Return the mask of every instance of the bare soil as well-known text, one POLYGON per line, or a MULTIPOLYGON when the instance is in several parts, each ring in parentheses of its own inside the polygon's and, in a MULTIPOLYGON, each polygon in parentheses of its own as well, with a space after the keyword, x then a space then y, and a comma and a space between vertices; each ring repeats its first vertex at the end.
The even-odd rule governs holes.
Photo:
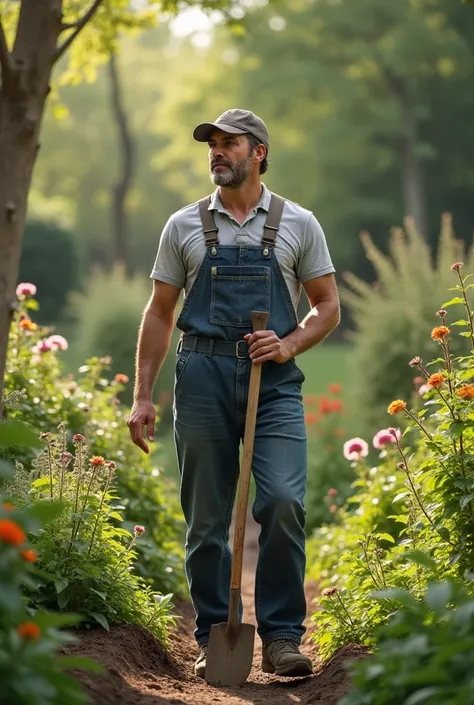
MULTIPOLYGON (((307 584, 308 612, 307 629, 301 649, 314 660, 314 674, 308 678, 284 679, 262 673, 260 669, 261 651, 260 639, 256 635, 253 667, 246 684, 236 687, 212 687, 193 675, 193 665, 198 652, 193 636, 194 612, 190 602, 183 601, 176 604, 176 611, 181 617, 170 638, 170 647, 167 653, 148 631, 138 626, 113 627, 109 632, 99 629, 81 633, 80 642, 67 648, 68 653, 92 656, 108 669, 105 675, 96 675, 85 672, 75 672, 94 705, 213 705, 257 705, 265 703, 269 705, 335 705, 351 686, 345 665, 346 660, 364 658, 368 650, 358 645, 347 645, 325 663, 320 662, 315 644, 311 641, 312 625, 309 619, 317 589, 315 584, 307 584)), ((246 543, 242 590, 244 605, 244 621, 256 623, 253 600, 255 567, 258 553, 258 528, 250 518, 246 533, 246 543)))

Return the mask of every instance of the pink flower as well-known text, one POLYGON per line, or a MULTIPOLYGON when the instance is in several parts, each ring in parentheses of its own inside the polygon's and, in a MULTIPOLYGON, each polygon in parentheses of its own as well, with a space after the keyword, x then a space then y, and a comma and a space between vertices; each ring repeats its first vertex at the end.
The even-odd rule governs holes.
POLYGON ((16 294, 18 297, 23 296, 33 296, 37 293, 37 288, 34 284, 30 283, 20 283, 16 289, 16 294))
POLYGON ((420 396, 424 396, 430 389, 430 387, 426 384, 423 385, 419 387, 418 393, 420 396))
POLYGON ((458 262, 451 265, 451 270, 455 271, 459 271, 463 266, 464 263, 462 262, 458 262))
POLYGON ((135 525, 134 528, 134 532, 136 536, 140 536, 144 534, 145 532, 145 527, 141 525, 135 525))
POLYGON ((409 366, 412 367, 418 366, 422 363, 422 359, 418 356, 416 356, 409 362, 409 366))
POLYGON ((38 342, 36 346, 34 346, 33 351, 33 352, 38 353, 44 353, 52 350, 51 346, 49 342, 49 339, 45 338, 38 342))
POLYGON ((379 449, 383 449, 387 445, 393 444, 397 437, 396 429, 382 429, 374 436, 373 441, 374 448, 379 449), (392 433, 392 430, 395 431, 395 434, 392 433))
POLYGON ((351 439, 345 443, 343 449, 344 457, 349 460, 357 460, 368 455, 369 449, 368 445, 366 441, 360 438, 356 437, 356 438, 351 439))
POLYGON ((442 318, 446 316, 447 314, 447 310, 443 309, 440 309, 436 314, 442 318))
POLYGON ((52 350, 68 350, 68 342, 63 336, 59 335, 53 335, 47 338, 52 350))
POLYGON ((399 440, 401 437, 401 430, 397 428, 391 427, 390 427, 386 430, 395 438, 393 439, 399 440))
POLYGON ((72 440, 74 444, 79 444, 85 441, 85 437, 82 434, 78 433, 74 435, 72 440))
POLYGON ((338 490, 335 488, 330 488, 328 491, 328 496, 332 497, 337 495, 338 494, 338 490))

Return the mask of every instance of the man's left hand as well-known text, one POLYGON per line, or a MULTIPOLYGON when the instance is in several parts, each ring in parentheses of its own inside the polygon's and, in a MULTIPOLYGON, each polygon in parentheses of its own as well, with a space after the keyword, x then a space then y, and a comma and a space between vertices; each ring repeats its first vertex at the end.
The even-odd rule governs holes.
POLYGON ((286 362, 291 358, 291 354, 285 341, 279 338, 274 331, 271 330, 255 331, 254 333, 245 335, 244 338, 249 343, 249 355, 253 362, 260 363, 271 360, 281 364, 286 362))

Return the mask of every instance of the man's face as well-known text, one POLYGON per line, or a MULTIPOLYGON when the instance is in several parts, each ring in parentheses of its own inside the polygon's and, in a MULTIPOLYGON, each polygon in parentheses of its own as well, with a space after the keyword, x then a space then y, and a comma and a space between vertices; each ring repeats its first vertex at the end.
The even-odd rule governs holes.
POLYGON ((252 158, 252 154, 247 137, 244 135, 234 135, 215 129, 209 141, 209 162, 211 179, 215 185, 230 188, 239 188, 250 176, 255 165, 252 158))

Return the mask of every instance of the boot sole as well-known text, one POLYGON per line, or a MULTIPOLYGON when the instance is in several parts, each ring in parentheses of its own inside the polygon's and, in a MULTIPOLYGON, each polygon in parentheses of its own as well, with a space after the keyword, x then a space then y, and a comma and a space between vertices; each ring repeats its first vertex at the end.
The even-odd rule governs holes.
POLYGON ((270 674, 274 674, 281 677, 300 677, 312 675, 313 671, 311 666, 305 659, 277 669, 269 662, 262 662, 262 672, 270 674))

